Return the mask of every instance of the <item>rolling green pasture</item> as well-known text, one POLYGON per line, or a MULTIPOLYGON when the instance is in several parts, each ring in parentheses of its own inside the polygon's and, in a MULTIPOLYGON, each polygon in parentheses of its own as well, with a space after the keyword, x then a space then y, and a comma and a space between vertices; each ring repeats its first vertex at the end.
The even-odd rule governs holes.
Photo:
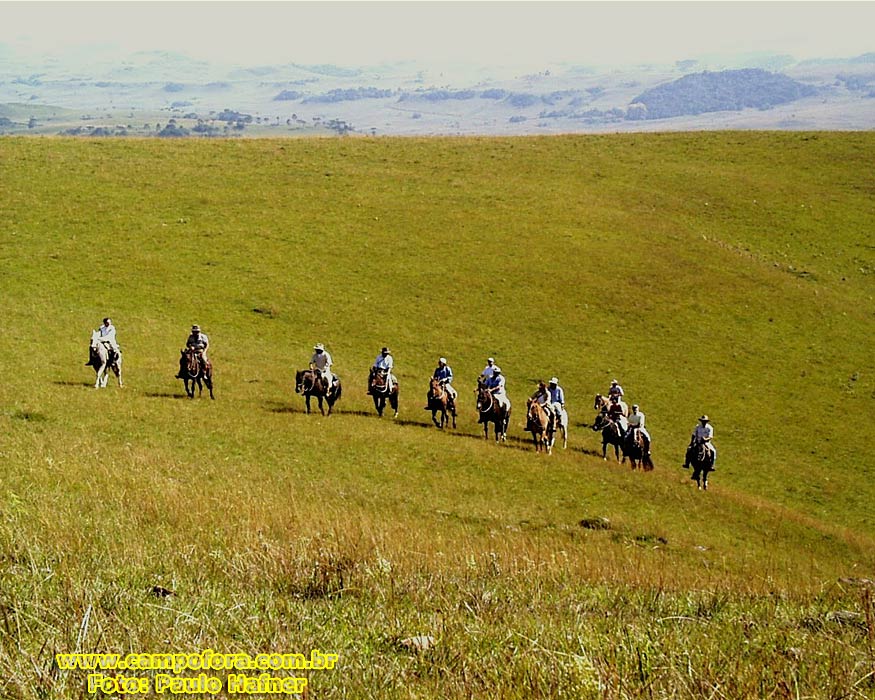
POLYGON ((337 652, 336 670, 308 672, 308 698, 875 698, 875 456, 866 419, 875 412, 875 178, 875 133, 723 133, 540 138, 176 141, 4 138, 0 147, 0 698, 88 698, 84 672, 63 672, 52 662, 56 652, 337 652), (616 377, 646 414, 657 469, 647 475, 601 459, 600 438, 590 430, 592 398, 616 377), (523 431, 525 398, 554 373, 565 389, 572 424, 568 450, 537 456, 523 431), (472 401, 475 379, 491 354, 504 369, 515 413, 508 445, 483 440, 472 401), (335 416, 306 415, 293 389, 294 370, 305 367, 315 342, 326 343, 345 388, 335 416), (194 322, 210 336, 218 399, 187 399, 175 374, 179 350, 194 322), (90 330, 112 315, 124 354, 124 387, 95 391, 86 359, 90 330), (457 430, 437 431, 423 408, 427 379, 441 354, 451 361, 462 406, 457 430), (691 429, 703 411, 711 415, 720 456, 709 492, 699 492, 680 466, 691 429), (368 367, 384 344, 392 348, 402 392, 400 417, 378 419, 364 390, 368 367), (412 652, 401 640, 432 635, 433 648, 412 652), (607 518, 608 529, 583 528, 582 519, 607 518))

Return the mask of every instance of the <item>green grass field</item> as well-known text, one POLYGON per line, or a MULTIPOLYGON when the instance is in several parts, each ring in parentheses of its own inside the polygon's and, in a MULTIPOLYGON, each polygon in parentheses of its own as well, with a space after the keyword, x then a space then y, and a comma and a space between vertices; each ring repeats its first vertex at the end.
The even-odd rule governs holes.
POLYGON ((0 140, 0 668, 0 698, 88 698, 85 672, 59 670, 55 653, 337 652, 337 669, 308 672, 307 698, 875 698, 875 458, 865 419, 875 408, 875 184, 875 133, 719 133, 499 139, 319 139, 157 142, 8 138, 0 140), (592 400, 615 376, 647 415, 657 470, 647 475, 601 459, 601 438, 590 430, 592 400), (537 456, 523 430, 525 398, 552 374, 561 378, 572 423, 568 450, 537 456), (509 444, 484 441, 474 407, 474 383, 489 354, 503 367, 514 408, 509 444), (326 343, 345 388, 335 416, 305 415, 292 381, 318 341, 326 343), (218 398, 187 400, 175 375, 178 353, 193 322, 210 335, 218 398), (124 354, 125 387, 95 391, 86 359, 90 330, 112 315, 124 354), (458 430, 439 432, 422 409, 428 379, 440 354, 449 357, 461 402, 458 430), (708 493, 698 492, 681 466, 689 434, 703 411, 711 416, 721 456, 708 493), (378 419, 364 390, 368 367, 384 344, 393 348, 401 390, 400 417, 378 419), (400 641, 431 634, 435 646, 416 653, 400 641), (608 530, 581 528, 581 519, 608 518, 608 530), (175 593, 157 598, 154 585, 175 593))

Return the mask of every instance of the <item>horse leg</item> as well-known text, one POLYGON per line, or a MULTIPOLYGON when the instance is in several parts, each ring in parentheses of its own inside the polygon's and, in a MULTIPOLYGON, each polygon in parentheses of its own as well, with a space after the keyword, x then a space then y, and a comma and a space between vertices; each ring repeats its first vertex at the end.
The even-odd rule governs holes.
POLYGON ((321 395, 317 395, 317 399, 319 408, 322 416, 324 417, 325 413, 323 405, 323 398, 321 395))
POLYGON ((393 391, 389 398, 390 404, 394 412, 394 418, 397 418, 399 413, 398 406, 398 396, 397 392, 393 391))
POLYGON ((208 389, 211 400, 214 400, 213 385, 211 376, 204 375, 204 381, 208 389))
POLYGON ((375 394, 373 396, 374 405, 379 417, 382 417, 383 409, 383 405, 381 405, 381 398, 375 394))
POLYGON ((437 413, 437 409, 432 409, 431 411, 431 415, 433 423, 436 427, 441 428, 443 427, 442 423, 443 421, 443 417, 440 423, 438 421, 436 417, 437 413))
POLYGON ((118 381, 118 385, 121 389, 123 387, 122 372, 121 365, 117 365, 113 368, 118 381))
POLYGON ((311 412, 311 395, 305 392, 304 397, 305 397, 306 413, 308 416, 311 412))
POLYGON ((607 456, 606 458, 607 451, 608 441, 603 439, 603 461, 607 461, 607 456))

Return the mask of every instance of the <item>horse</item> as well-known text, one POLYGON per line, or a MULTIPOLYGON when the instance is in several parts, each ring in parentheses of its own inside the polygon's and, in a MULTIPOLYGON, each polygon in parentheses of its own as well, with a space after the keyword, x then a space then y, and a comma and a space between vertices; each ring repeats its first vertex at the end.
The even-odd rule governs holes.
POLYGON ((592 431, 602 431, 603 460, 607 460, 606 454, 608 445, 613 445, 615 452, 616 461, 620 463, 620 449, 623 443, 623 431, 618 421, 613 420, 605 411, 601 411, 596 417, 592 426, 592 431))
POLYGON ((387 400, 394 412, 394 417, 398 417, 399 384, 396 378, 390 392, 389 387, 389 374, 387 370, 381 369, 374 369, 371 374, 369 385, 369 392, 372 396, 378 414, 381 418, 387 402, 387 400))
POLYGON ((209 390, 210 398, 214 400, 211 363, 202 361, 202 354, 194 348, 181 349, 180 368, 180 375, 184 381, 186 393, 190 398, 194 398, 195 385, 197 385, 199 397, 202 393, 204 383, 209 390))
POLYGON ((452 419, 453 428, 456 428, 456 413, 455 404, 445 387, 439 379, 432 377, 430 380, 429 390, 427 396, 427 410, 430 410, 432 414, 432 420, 436 427, 442 428, 449 423, 450 415, 452 419), (436 415, 439 411, 441 415, 440 421, 437 420, 436 415))
POLYGON ((707 443, 701 440, 697 440, 695 444, 688 448, 687 456, 689 463, 693 468, 693 473, 691 479, 696 481, 699 490, 707 490, 708 486, 708 476, 709 472, 713 471, 714 459, 714 455, 707 443))
POLYGON ((636 469, 640 466, 644 471, 651 471, 654 467, 651 457, 645 450, 645 441, 638 428, 633 428, 627 435, 623 445, 624 462, 627 457, 630 462, 632 471, 636 469))
POLYGON ((477 397, 477 409, 480 415, 478 421, 484 425, 484 438, 488 438, 488 424, 493 423, 496 442, 507 442, 507 429, 509 424, 511 409, 508 401, 507 407, 502 407, 489 390, 482 382, 478 382, 477 397))
POLYGON ((101 342, 99 332, 95 330, 92 334, 89 352, 89 361, 85 365, 94 367, 96 375, 95 389, 107 387, 110 368, 117 377, 119 388, 123 387, 122 372, 121 374, 122 358, 121 353, 113 353, 105 343, 101 342))
POLYGON ((311 397, 316 396, 321 414, 326 416, 322 400, 328 403, 328 416, 331 415, 334 403, 341 398, 342 390, 340 378, 336 376, 336 382, 326 389, 324 378, 317 370, 297 370, 295 380, 295 393, 304 395, 307 415, 311 412, 311 397))
POLYGON ((543 405, 536 400, 531 398, 527 400, 527 419, 526 430, 532 433, 533 441, 537 452, 540 452, 543 447, 547 454, 552 454, 552 448, 554 443, 557 419, 555 415, 549 414, 543 405))
MULTIPOLYGON (((563 408, 555 413, 556 421, 556 430, 561 434, 563 442, 563 449, 567 449, 568 414, 566 410, 563 408)), ((554 406, 554 413, 556 410, 554 406)))

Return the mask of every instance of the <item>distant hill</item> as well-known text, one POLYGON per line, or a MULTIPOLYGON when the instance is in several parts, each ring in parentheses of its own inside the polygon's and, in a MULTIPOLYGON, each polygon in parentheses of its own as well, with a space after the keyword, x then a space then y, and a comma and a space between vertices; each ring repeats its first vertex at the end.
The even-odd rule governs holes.
POLYGON ((702 113, 749 108, 766 109, 815 94, 815 89, 783 75, 759 69, 743 69, 689 74, 669 83, 657 86, 642 93, 633 100, 633 104, 644 105, 646 109, 630 110, 629 119, 660 119, 686 115, 697 115, 702 113))

